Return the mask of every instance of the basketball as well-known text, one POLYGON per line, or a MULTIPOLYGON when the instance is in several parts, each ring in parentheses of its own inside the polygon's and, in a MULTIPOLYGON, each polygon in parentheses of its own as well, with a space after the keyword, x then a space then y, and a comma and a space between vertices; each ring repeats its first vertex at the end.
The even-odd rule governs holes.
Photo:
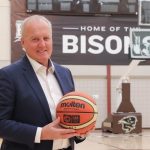
POLYGON ((60 117, 60 126, 67 128, 75 129, 77 133, 81 134, 85 134, 89 131, 93 129, 95 126, 98 112, 95 100, 89 95, 85 93, 81 92, 74 91, 67 94, 62 97, 61 100, 57 106, 56 111, 57 118, 58 117, 60 117))

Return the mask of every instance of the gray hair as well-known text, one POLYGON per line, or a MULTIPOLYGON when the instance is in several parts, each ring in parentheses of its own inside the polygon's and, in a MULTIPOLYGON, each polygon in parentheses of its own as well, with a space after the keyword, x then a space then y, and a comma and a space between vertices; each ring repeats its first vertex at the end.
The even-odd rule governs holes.
POLYGON ((25 26, 28 22, 37 21, 41 21, 39 20, 45 21, 48 25, 50 29, 52 28, 52 24, 51 23, 46 17, 39 15, 32 15, 34 16, 30 16, 24 19, 21 25, 21 38, 23 36, 25 28, 25 26))

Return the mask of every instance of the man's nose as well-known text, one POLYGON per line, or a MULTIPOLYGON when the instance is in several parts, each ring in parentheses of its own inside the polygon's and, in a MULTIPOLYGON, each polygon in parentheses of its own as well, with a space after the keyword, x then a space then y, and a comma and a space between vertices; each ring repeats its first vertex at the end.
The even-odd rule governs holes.
POLYGON ((40 39, 39 42, 39 46, 41 47, 45 46, 45 42, 44 39, 40 39))

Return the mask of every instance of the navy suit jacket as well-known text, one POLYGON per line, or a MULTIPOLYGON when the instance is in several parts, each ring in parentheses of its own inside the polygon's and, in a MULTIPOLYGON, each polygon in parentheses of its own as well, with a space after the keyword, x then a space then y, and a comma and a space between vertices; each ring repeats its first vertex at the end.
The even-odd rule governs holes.
MULTIPOLYGON (((52 122, 52 118, 46 98, 40 84, 32 67, 27 57, 25 55, 23 58, 16 62, 4 68, 0 69, 0 137, 4 139, 0 150, 32 150, 30 149, 37 150, 52 150, 53 142, 52 140, 47 141, 43 141, 39 144, 34 143, 37 127, 42 127, 48 123, 52 122)), ((59 84, 63 94, 76 90, 74 88, 74 84, 71 73, 68 69, 59 65, 54 63, 55 70, 54 74, 59 84)), ((72 150, 74 146, 73 144, 75 138, 70 138, 72 150)))

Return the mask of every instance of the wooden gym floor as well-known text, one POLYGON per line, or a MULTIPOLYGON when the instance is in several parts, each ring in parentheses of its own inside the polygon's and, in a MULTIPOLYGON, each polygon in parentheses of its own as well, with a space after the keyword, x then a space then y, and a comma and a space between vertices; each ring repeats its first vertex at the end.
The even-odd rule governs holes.
MULTIPOLYGON (((79 144, 75 145, 75 150, 150 150, 150 129, 144 129, 143 128, 142 133, 138 134, 120 134, 104 133, 100 131, 102 130, 97 130, 92 132, 92 133, 88 135, 87 139, 83 142, 79 144)), ((1 143, 1 139, 0 141, 1 143)))
POLYGON ((143 128, 142 133, 138 134, 120 134, 104 133, 99 130, 97 130, 91 133, 84 142, 81 143, 76 145, 76 149, 75 150, 111 150, 150 150, 150 129, 144 129, 143 128))

